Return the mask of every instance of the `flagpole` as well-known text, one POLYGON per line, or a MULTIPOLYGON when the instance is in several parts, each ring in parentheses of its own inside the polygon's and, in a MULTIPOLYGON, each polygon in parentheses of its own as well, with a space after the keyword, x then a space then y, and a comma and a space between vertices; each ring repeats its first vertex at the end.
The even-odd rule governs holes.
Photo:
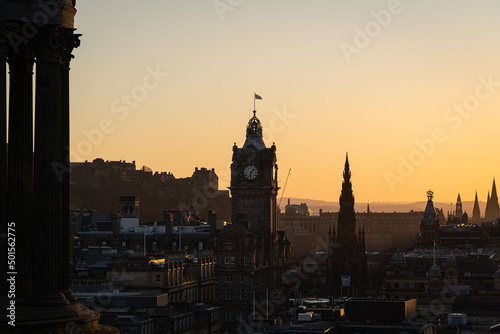
POLYGON ((256 101, 255 95, 255 91, 254 93, 254 109, 253 109, 255 112, 255 99, 256 101))

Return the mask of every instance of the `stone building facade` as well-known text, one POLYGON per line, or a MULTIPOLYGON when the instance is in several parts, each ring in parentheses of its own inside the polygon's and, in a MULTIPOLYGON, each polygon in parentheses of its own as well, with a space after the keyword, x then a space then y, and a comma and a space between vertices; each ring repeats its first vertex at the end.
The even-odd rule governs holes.
POLYGON ((277 230, 277 213, 276 198, 278 193, 276 148, 274 144, 268 149, 264 143, 262 133, 262 126, 255 111, 247 126, 246 141, 241 149, 234 145, 231 169, 232 225, 226 227, 216 235, 215 246, 217 256, 216 277, 216 299, 223 315, 226 329, 231 333, 245 329, 250 330, 255 322, 276 318, 279 313, 286 310, 286 294, 283 288, 282 280, 290 260, 290 243, 287 239, 285 233, 277 230))

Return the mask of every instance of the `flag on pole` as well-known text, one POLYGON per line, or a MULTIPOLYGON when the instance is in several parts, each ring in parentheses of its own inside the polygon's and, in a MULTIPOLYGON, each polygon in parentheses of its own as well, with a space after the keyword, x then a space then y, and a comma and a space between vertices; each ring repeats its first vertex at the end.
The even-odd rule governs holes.
POLYGON ((254 98, 257 99, 262 100, 262 97, 255 93, 254 94, 254 98))

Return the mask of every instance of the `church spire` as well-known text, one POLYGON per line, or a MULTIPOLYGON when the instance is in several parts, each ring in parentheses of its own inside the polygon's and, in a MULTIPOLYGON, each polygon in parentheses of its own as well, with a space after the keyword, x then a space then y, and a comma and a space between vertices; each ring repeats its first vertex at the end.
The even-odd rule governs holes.
POLYGON ((480 211, 477 194, 477 191, 476 191, 474 204, 473 209, 472 222, 476 224, 480 223, 480 211))
POLYGON ((493 183, 492 188, 491 195, 488 200, 485 214, 485 218, 489 221, 492 221, 499 217, 500 213, 500 208, 499 206, 497 193, 495 179, 493 179, 493 183))
POLYGON ((491 198, 489 199, 493 199, 497 201, 498 203, 497 191, 496 189, 495 178, 493 178, 493 182, 492 189, 491 198))
POLYGON ((462 218, 463 212, 462 204, 460 194, 459 192, 457 199, 456 206, 455 217, 456 217, 460 220, 462 218))

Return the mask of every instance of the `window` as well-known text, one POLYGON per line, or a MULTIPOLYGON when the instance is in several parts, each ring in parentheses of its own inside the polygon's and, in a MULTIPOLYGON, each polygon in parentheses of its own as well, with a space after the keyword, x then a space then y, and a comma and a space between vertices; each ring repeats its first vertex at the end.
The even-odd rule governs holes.
POLYGON ((225 322, 232 322, 233 320, 233 312, 228 310, 227 310, 223 313, 225 313, 225 322))
POLYGON ((156 283, 160 283, 161 282, 161 278, 160 274, 156 274, 155 277, 155 279, 156 283))
POLYGON ((245 298, 245 291, 244 289, 240 289, 240 300, 244 300, 245 298))
POLYGON ((233 283, 234 281, 234 275, 232 274, 227 274, 226 277, 226 283, 233 283))
POLYGON ((157 248, 157 242, 152 242, 152 249, 156 250, 157 248))
POLYGON ((122 247, 126 247, 126 241, 122 241, 122 247))
POLYGON ((235 264, 235 256, 231 256, 230 259, 230 264, 235 264))
POLYGON ((240 283, 244 283, 245 281, 245 277, 242 273, 240 276, 240 283))
POLYGON ((200 252, 201 251, 203 250, 203 243, 201 240, 199 243, 199 248, 198 246, 200 252))
POLYGON ((226 289, 225 292, 225 300, 233 300, 233 289, 226 289))
POLYGON ((399 289, 399 282, 396 282, 394 285, 395 288, 398 289, 399 289))
POLYGON ((225 259, 224 264, 229 264, 229 256, 225 256, 225 259))
POLYGON ((172 250, 177 250, 177 242, 174 241, 172 244, 172 250))
POLYGON ((102 241, 102 246, 106 246, 106 241, 102 241))

